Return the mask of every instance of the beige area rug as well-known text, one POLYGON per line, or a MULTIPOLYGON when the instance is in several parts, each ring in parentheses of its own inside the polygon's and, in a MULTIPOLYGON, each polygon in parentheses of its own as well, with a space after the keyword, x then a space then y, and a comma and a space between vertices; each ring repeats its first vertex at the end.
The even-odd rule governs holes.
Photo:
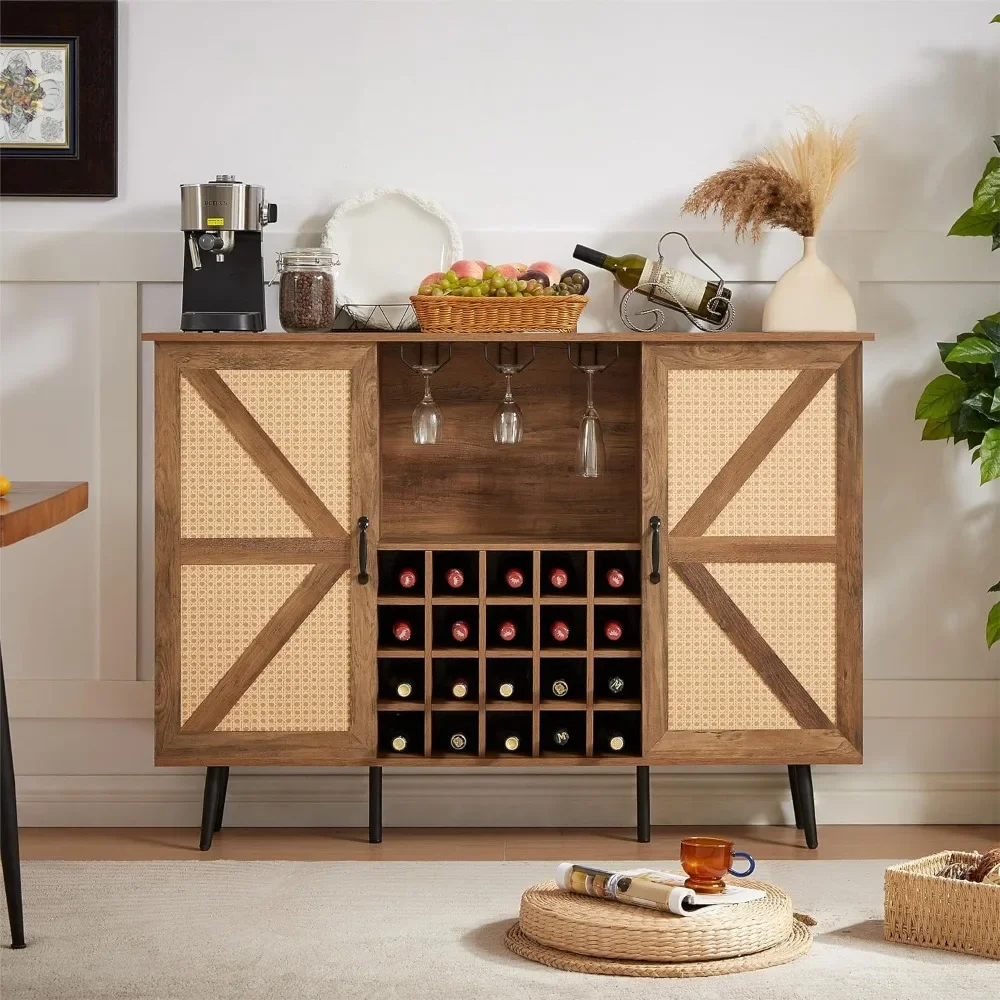
POLYGON ((787 966, 717 978, 689 980, 637 980, 558 972, 513 956, 503 945, 504 933, 516 916, 521 889, 553 875, 554 863, 224 862, 25 863, 24 876, 28 949, 21 951, 0 950, 0 996, 5 1000, 40 998, 47 1000, 292 1000, 374 998, 473 1000, 585 1000, 602 998, 725 998, 729 1000, 905 1000, 995 997, 1000 978, 999 962, 885 943, 882 939, 882 872, 889 861, 761 862, 756 873, 790 892, 795 908, 817 918, 812 952, 787 966))

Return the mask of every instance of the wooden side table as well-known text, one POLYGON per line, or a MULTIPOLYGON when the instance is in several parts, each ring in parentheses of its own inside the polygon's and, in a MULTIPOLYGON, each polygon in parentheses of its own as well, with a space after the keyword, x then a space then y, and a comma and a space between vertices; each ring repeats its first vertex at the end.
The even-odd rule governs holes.
MULTIPOLYGON (((8 494, 0 499, 0 548, 47 530, 88 508, 88 484, 84 482, 14 482, 8 494)), ((8 713, 4 683, 2 653, 0 653, 0 854, 12 938, 11 947, 16 949, 25 948, 15 788, 8 713)))

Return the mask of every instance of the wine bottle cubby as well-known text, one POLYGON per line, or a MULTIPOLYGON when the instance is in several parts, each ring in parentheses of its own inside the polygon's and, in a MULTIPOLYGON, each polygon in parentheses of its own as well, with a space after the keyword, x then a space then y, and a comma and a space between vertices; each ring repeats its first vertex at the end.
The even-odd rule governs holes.
POLYGON ((415 543, 380 550, 378 563, 379 679, 379 757, 422 759, 590 757, 607 754, 635 760, 641 753, 641 618, 638 543, 576 542, 536 548, 512 547, 485 538, 479 547, 464 541, 463 548, 428 548, 415 543), (599 588, 597 575, 613 568, 622 575, 622 586, 599 588), (622 737, 623 749, 615 752, 602 744, 609 726, 622 737), (623 631, 618 641, 607 641, 603 631, 607 621, 618 621, 623 631), (395 750, 391 741, 406 716, 405 750, 395 750), (399 639, 396 627, 401 621, 409 625, 409 639, 399 639), (621 679, 613 693, 608 687, 612 675, 621 679), (410 686, 406 698, 399 696, 400 683, 410 686))

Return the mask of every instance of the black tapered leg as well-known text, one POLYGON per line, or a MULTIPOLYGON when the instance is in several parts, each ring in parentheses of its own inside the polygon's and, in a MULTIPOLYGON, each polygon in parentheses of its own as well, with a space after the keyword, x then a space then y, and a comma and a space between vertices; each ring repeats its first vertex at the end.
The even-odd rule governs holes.
POLYGON ((3 674, 2 657, 0 653, 0 853, 11 935, 11 947, 18 950, 25 947, 16 800, 9 722, 3 674))
POLYGON ((221 788, 219 796, 217 811, 214 827, 214 832, 218 832, 222 829, 225 806, 229 780, 229 766, 221 767, 222 773, 221 788))
POLYGON ((818 847, 818 835, 816 823, 813 785, 810 765, 792 765, 795 769, 795 778, 798 788, 798 796, 799 814, 807 845, 811 850, 818 847))
POLYGON ((797 829, 802 829, 802 823, 798 783, 795 769, 796 765, 788 765, 788 773, 795 823, 797 829))
POLYGON ((636 769, 636 799, 637 805, 636 838, 639 843, 649 843, 651 838, 650 817, 650 799, 649 766, 639 765, 636 769))
POLYGON ((382 842, 382 766, 369 766, 369 791, 368 795, 369 813, 369 842, 375 844, 382 842))
POLYGON ((207 851, 211 848, 217 820, 220 814, 220 806, 225 768, 217 766, 209 766, 206 771, 200 844, 200 850, 207 851))

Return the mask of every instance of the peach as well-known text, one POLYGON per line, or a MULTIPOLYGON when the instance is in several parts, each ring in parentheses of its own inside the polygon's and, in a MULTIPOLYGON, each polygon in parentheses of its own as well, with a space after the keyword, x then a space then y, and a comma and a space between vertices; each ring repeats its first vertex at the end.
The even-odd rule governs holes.
POLYGON ((524 272, 528 270, 528 266, 522 262, 512 262, 518 270, 519 275, 523 276, 524 272))
POLYGON ((443 272, 433 272, 429 274, 420 282, 418 287, 435 284, 440 281, 443 276, 443 272))
POLYGON ((489 266, 489 262, 481 259, 476 259, 475 263, 479 264, 482 269, 485 270, 489 266))
POLYGON ((510 263, 496 265, 496 272, 509 280, 515 280, 519 278, 520 273, 516 264, 510 263))
POLYGON ((561 271, 557 266, 550 262, 546 261, 537 261, 529 265, 529 270, 543 271, 550 279, 550 284, 555 284, 560 281, 561 271))
POLYGON ((459 260, 452 265, 451 270, 456 274, 458 278, 471 278, 479 280, 482 279, 483 269, 479 262, 472 260, 459 260))

